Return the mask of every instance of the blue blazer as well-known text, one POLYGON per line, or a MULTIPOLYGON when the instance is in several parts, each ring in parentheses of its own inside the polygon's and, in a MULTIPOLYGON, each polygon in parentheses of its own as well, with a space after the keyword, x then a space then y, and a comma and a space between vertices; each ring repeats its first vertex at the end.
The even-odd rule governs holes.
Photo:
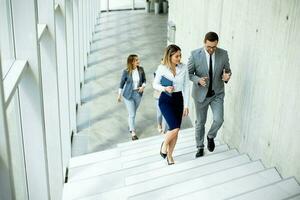
MULTIPOLYGON (((126 70, 128 69, 124 69, 122 75, 119 88, 123 89, 123 94, 124 98, 129 99, 131 98, 133 91, 133 83, 132 74, 128 74, 130 73, 126 70)), ((141 87, 143 83, 146 83, 146 78, 144 70, 142 67, 139 66, 137 67, 138 71, 140 80, 139 81, 138 87, 141 87)), ((142 96, 142 93, 139 94, 142 96)))

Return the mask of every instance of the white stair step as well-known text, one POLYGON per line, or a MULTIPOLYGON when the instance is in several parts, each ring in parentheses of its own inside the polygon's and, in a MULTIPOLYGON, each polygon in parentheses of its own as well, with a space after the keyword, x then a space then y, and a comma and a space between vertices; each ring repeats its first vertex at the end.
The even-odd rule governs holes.
MULTIPOLYGON (((127 142, 125 143, 129 145, 118 146, 116 147, 122 149, 122 151, 127 151, 131 149, 135 149, 142 148, 148 146, 154 145, 161 144, 165 137, 165 136, 161 134, 157 136, 159 137, 154 136, 155 138, 150 137, 150 138, 141 139, 134 141, 127 142)), ((182 132, 184 133, 179 133, 178 140, 179 141, 191 140, 195 140, 195 137, 194 132, 182 132)))
POLYGON ((300 194, 299 194, 297 195, 296 195, 292 197, 284 199, 285 200, 300 200, 300 194))
MULTIPOLYGON (((263 165, 258 161, 254 162, 245 162, 244 164, 238 165, 234 167, 216 171, 212 172, 206 174, 206 169, 201 169, 196 173, 195 173, 193 178, 187 179, 185 181, 179 182, 175 184, 168 184, 164 187, 158 188, 148 192, 142 193, 136 195, 132 195, 129 199, 150 199, 148 200, 155 199, 166 199, 167 196, 170 200, 180 195, 191 192, 201 189, 209 187, 227 181, 254 173, 263 170, 263 165), (201 176, 197 177, 197 173, 201 173, 201 176)), ((230 161, 233 159, 227 159, 230 161)), ((204 166, 208 168, 208 165, 204 166)))
POLYGON ((232 150, 224 152, 210 155, 211 156, 205 156, 201 158, 197 158, 197 159, 193 158, 192 160, 182 163, 177 163, 176 161, 176 165, 172 166, 173 167, 166 166, 159 169, 145 172, 130 176, 127 177, 125 181, 126 185, 134 184, 140 182, 141 182, 170 174, 172 174, 180 171, 189 170, 189 169, 208 164, 210 164, 226 159, 236 156, 239 154, 236 150, 232 150))
POLYGON ((192 193, 187 193, 179 197, 172 199, 181 200, 192 200, 197 199, 200 197, 204 199, 215 200, 221 200, 229 198, 236 195, 250 191, 281 180, 281 179, 276 169, 272 168, 271 169, 267 169, 257 173, 247 176, 243 177, 217 185, 212 186, 202 190, 196 191, 192 193))
MULTIPOLYGON (((152 155, 156 155, 159 153, 161 145, 161 143, 157 143, 157 144, 149 146, 151 147, 143 148, 145 150, 141 152, 137 149, 136 148, 137 153, 133 153, 132 154, 133 150, 130 150, 130 154, 125 152, 121 154, 121 158, 123 162, 126 162, 136 160, 147 157, 152 155)), ((195 149, 196 149, 196 145, 194 141, 195 140, 189 140, 185 141, 181 141, 176 145, 175 150, 183 149, 186 148, 191 147, 195 149)))
POLYGON ((172 199, 180 195, 195 191, 209 187, 228 181, 251 174, 256 173, 264 169, 264 167, 260 161, 254 161, 256 162, 247 163, 242 165, 227 169, 218 171, 199 177, 176 184, 157 189, 157 190, 150 191, 146 193, 133 196, 128 199, 136 199, 134 200, 141 199, 145 200, 148 199, 166 199, 166 197, 172 199))
MULTIPOLYGON (((153 150, 159 151, 159 149, 161 145, 161 141, 163 141, 162 137, 161 140, 156 142, 156 143, 146 146, 146 148, 141 148, 143 147, 132 149, 124 150, 121 148, 116 148, 112 149, 84 155, 72 158, 70 161, 69 169, 81 167, 85 167, 83 166, 88 165, 94 164, 98 162, 101 162, 119 158, 122 157, 133 155, 133 157, 136 156, 141 156, 146 152, 150 150, 155 151, 153 150), (140 149, 144 150, 145 151, 140 151, 140 149)), ((195 146, 195 142, 193 138, 181 138, 183 139, 178 139, 178 143, 176 147, 177 148, 181 148, 182 146, 186 147, 187 146, 195 146)), ((216 145, 220 144, 220 142, 216 140, 216 145)))
MULTIPOLYGON (((106 173, 110 171, 113 171, 124 168, 129 168, 127 167, 138 165, 140 162, 140 159, 142 163, 146 163, 141 160, 145 160, 152 158, 157 159, 157 155, 159 155, 159 153, 160 145, 158 144, 155 146, 153 146, 152 150, 144 152, 137 154, 126 156, 116 157, 112 159, 107 160, 103 160, 99 162, 90 163, 87 165, 83 165, 76 167, 70 168, 69 171, 69 177, 71 178, 75 176, 77 175, 75 174, 83 174, 87 173, 90 174, 95 172, 94 168, 98 171, 103 169, 103 173, 106 173), (130 163, 130 166, 126 166, 126 163, 130 163)), ((188 143, 180 142, 178 145, 178 153, 182 152, 182 149, 188 148, 193 149, 195 149, 194 145, 188 143)))
MULTIPOLYGON (((223 166, 219 163, 220 165, 216 167, 213 165, 206 165, 196 168, 192 170, 175 173, 170 175, 161 177, 136 184, 131 185, 118 189, 107 192, 102 193, 91 197, 83 198, 86 199, 92 200, 101 199, 101 200, 108 199, 125 199, 131 196, 136 195, 155 190, 160 188, 165 187, 172 185, 181 183, 183 181, 187 181, 197 177, 202 176, 201 178, 204 178, 206 174, 208 176, 212 174, 217 174, 220 176, 215 170, 219 170, 231 177, 240 176, 251 173, 255 172, 262 169, 263 167, 259 162, 252 164, 251 162, 248 167, 245 163, 249 163, 249 157, 244 155, 243 156, 239 156, 230 159, 226 162, 224 161, 222 162, 223 166), (236 168, 231 168, 234 166, 240 165, 244 163, 244 165, 238 167, 244 168, 243 169, 241 174, 236 168), (231 171, 223 170, 227 168, 226 167, 231 169, 231 171), (232 174, 233 170, 237 173, 232 174)), ((151 199, 158 199, 154 196, 151 196, 151 199)), ((172 190, 173 193, 178 190, 172 190)), ((168 167, 175 167, 175 165, 168 167)), ((214 179, 218 180, 216 176, 214 179)))
MULTIPOLYGON (((160 145, 163 140, 164 136, 162 135, 157 135, 159 136, 155 136, 135 141, 126 142, 131 145, 125 145, 112 149, 102 151, 89 154, 82 155, 77 157, 74 157, 70 159, 69 169, 82 166, 87 165, 98 162, 108 160, 115 158, 118 158, 119 156, 126 155, 134 154, 136 152, 143 152, 143 150, 148 149, 148 150, 155 147, 154 146, 160 145), (140 142, 137 144, 138 141, 142 141, 140 142)), ((194 135, 190 134, 180 134, 178 140, 178 144, 188 141, 194 141, 194 137, 194 135)), ((216 144, 220 144, 220 142, 216 140, 216 144)), ((193 142, 191 145, 195 143, 196 142, 193 142)))
MULTIPOLYGON (((120 143, 116 146, 121 147, 130 146, 130 147, 134 145, 135 146, 137 146, 141 144, 141 143, 145 143, 149 142, 154 141, 161 138, 162 135, 156 135, 158 136, 154 136, 146 138, 144 138, 139 140, 133 141, 135 142, 130 141, 128 142, 120 143)), ((179 135, 179 137, 191 136, 195 136, 194 133, 194 128, 188 128, 190 129, 186 129, 180 130, 179 135)))
POLYGON ((114 189, 120 188, 125 186, 125 178, 126 176, 135 174, 140 172, 144 172, 150 170, 154 170, 161 167, 165 166, 165 161, 160 159, 159 161, 136 167, 115 171, 114 172, 100 175, 96 175, 88 178, 80 179, 75 179, 69 182, 64 185, 64 200, 75 199, 81 198, 85 196, 88 196, 93 194, 105 192, 114 189))
MULTIPOLYGON (((157 151, 155 155, 146 157, 141 159, 129 161, 124 163, 123 168, 127 168, 136 166, 145 164, 151 162, 156 161, 158 159, 156 155, 157 153, 157 151)), ((178 148, 177 150, 177 145, 174 152, 174 156, 182 155, 185 154, 189 154, 193 152, 194 152, 194 155, 192 156, 193 158, 196 156, 194 156, 197 150, 196 149, 194 145, 186 148, 180 149, 178 148)), ((209 152, 204 152, 207 154, 212 154, 209 152)), ((227 148, 227 144, 225 147, 227 148)), ((188 157, 191 158, 191 156, 188 157)), ((222 144, 221 146, 223 146, 222 144)), ((215 151, 214 153, 216 153, 215 151)))
MULTIPOLYGON (((119 170, 140 166, 159 161, 162 159, 159 154, 159 147, 154 154, 150 156, 141 159, 130 161, 122 162, 122 158, 117 158, 106 161, 96 163, 75 168, 70 169, 69 176, 69 181, 70 181, 87 178, 95 176, 98 176, 102 174, 111 173, 119 170)), ((194 157, 196 150, 194 146, 186 148, 180 149, 174 151, 174 159, 178 160, 178 162, 183 162, 190 159, 194 157)), ((228 146, 226 145, 218 145, 213 153, 216 153, 228 150, 228 146)), ((208 153, 206 154, 210 154, 212 153, 208 153)))
MULTIPOLYGON (((100 193, 114 189, 124 187, 125 185, 125 178, 131 175, 135 175, 141 173, 150 171, 156 171, 164 167, 168 168, 165 160, 160 159, 159 161, 136 167, 125 169, 102 175, 84 179, 70 181, 64 185, 64 199, 76 199, 81 197, 88 196, 94 194, 100 193)), ((238 155, 238 152, 235 150, 231 150, 223 152, 217 153, 217 151, 223 150, 227 150, 228 148, 224 149, 219 147, 215 149, 215 153, 195 160, 196 162, 205 163, 205 160, 211 161, 215 160, 219 158, 232 157, 238 155)), ((180 161, 183 156, 176 157, 176 161, 178 158, 180 161)), ((194 151, 192 154, 194 160, 194 151)), ((190 164, 186 161, 187 165, 190 164)), ((180 165, 179 163, 175 165, 180 165)))
POLYGON ((291 178, 283 180, 280 181, 255 190, 229 199, 232 200, 247 200, 251 199, 260 200, 280 200, 285 199, 298 194, 300 193, 300 187, 294 178, 291 178))
POLYGON ((98 162, 115 158, 119 157, 121 154, 119 149, 115 148, 113 149, 111 149, 103 151, 92 153, 74 157, 71 158, 69 164, 69 168, 80 167, 78 166, 87 165, 96 162, 98 162))
MULTIPOLYGON (((197 151, 196 149, 190 149, 186 148, 184 153, 184 151, 183 150, 181 155, 178 155, 174 156, 174 161, 175 159, 177 165, 178 164, 188 161, 193 160, 195 159, 195 155, 197 151)), ((229 148, 227 144, 223 144, 221 145, 217 145, 214 151, 215 152, 209 152, 206 148, 204 151, 204 157, 212 155, 219 153, 224 152, 229 150, 229 148)), ((235 149, 233 149, 233 151, 238 151, 235 149)), ((163 162, 167 163, 166 160, 163 162)), ((166 166, 168 166, 167 164, 166 166)))
MULTIPOLYGON (((160 148, 162 141, 163 143, 164 137, 161 138, 161 139, 150 144, 144 145, 140 147, 136 147, 131 149, 122 149, 121 156, 126 156, 142 152, 143 152, 154 149, 153 148, 153 147, 157 147, 159 145, 160 148)), ((195 137, 183 137, 179 138, 178 139, 178 143, 177 145, 181 143, 185 143, 189 142, 191 144, 189 145, 194 145, 196 147, 195 141, 195 137)), ((215 142, 218 144, 220 144, 220 142, 218 141, 215 142)), ((119 148, 121 148, 120 146, 119 148)))

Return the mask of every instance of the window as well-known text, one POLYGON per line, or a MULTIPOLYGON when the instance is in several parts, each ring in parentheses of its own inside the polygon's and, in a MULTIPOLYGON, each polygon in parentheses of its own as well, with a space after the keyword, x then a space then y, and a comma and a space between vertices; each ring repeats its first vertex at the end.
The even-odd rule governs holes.
POLYGON ((101 0, 101 10, 107 10, 107 7, 110 10, 119 10, 128 9, 132 9, 133 7, 133 5, 135 9, 140 8, 144 8, 145 6, 145 1, 147 0, 101 0))
POLYGON ((2 79, 4 78, 12 65, 15 59, 14 43, 12 27, 11 6, 11 2, 8 0, 4 1, 0 1, 0 27, 1 31, 0 38, 1 50, 2 70, 2 79))

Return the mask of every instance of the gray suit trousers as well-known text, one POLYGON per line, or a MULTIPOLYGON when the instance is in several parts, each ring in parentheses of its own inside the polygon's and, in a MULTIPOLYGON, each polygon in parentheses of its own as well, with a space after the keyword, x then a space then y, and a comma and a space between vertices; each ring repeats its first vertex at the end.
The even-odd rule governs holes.
POLYGON ((215 95, 212 97, 208 97, 202 102, 201 103, 195 99, 194 100, 196 112, 195 133, 196 142, 197 148, 204 148, 204 147, 205 125, 207 120, 207 114, 208 108, 210 105, 213 115, 213 122, 207 134, 209 138, 215 138, 217 134, 218 129, 219 130, 223 123, 224 119, 224 107, 223 105, 224 101, 224 97, 222 96, 215 95))

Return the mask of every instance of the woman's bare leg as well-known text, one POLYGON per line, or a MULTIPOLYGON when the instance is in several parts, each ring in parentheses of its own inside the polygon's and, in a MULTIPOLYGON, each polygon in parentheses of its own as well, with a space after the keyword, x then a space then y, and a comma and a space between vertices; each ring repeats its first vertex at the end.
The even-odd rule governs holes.
MULTIPOLYGON (((170 143, 173 139, 177 137, 179 129, 180 128, 177 128, 169 131, 165 134, 165 138, 164 143, 162 147, 162 153, 166 153, 168 151, 170 143)), ((173 148, 174 150, 174 147, 173 148)))
POLYGON ((176 137, 175 137, 171 140, 169 144, 168 153, 167 155, 170 162, 174 162, 173 155, 174 150, 177 142, 178 136, 179 129, 176 134, 176 137))

